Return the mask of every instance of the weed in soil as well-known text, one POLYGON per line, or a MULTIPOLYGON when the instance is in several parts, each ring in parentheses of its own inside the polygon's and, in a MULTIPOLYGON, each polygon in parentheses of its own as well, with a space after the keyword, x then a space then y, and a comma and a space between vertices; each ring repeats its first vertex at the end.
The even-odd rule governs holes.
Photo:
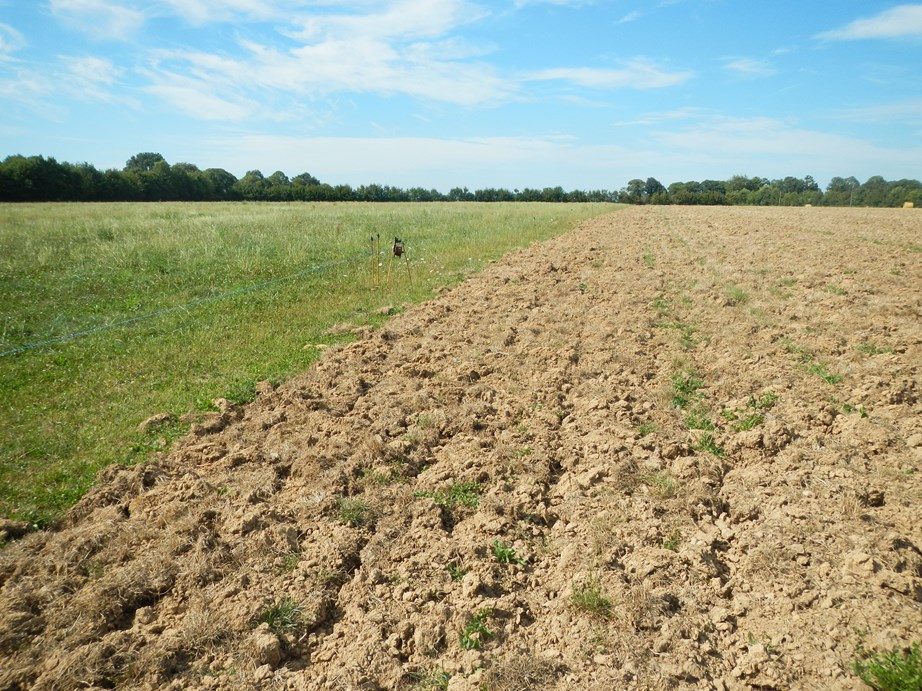
POLYGON ((473 482, 465 482, 461 483, 454 483, 447 490, 432 492, 426 491, 413 493, 415 497, 430 498, 438 506, 450 509, 454 508, 458 504, 470 508, 475 508, 479 505, 480 495, 482 491, 482 487, 479 483, 473 482))
POLYGON ((273 632, 279 634, 296 632, 303 622, 303 610, 300 604, 289 597, 285 597, 265 610, 258 618, 257 623, 266 623, 273 632))
POLYGON ((337 519, 342 523, 354 527, 362 527, 370 523, 374 518, 374 512, 366 503, 359 499, 344 497, 340 497, 337 501, 337 519))
POLYGON ((514 548, 499 540, 495 540, 491 546, 491 551, 498 562, 505 565, 518 564, 523 565, 527 563, 525 559, 517 556, 514 548))
POLYGON ((919 691, 922 687, 922 656, 919 642, 914 642, 906 652, 896 649, 889 652, 879 652, 869 653, 859 645, 857 653, 858 657, 852 662, 852 668, 862 681, 878 691, 919 691))
POLYGON ((486 621, 492 614, 492 610, 488 609, 481 609, 477 613, 465 626, 460 635, 460 644, 463 649, 468 650, 477 650, 481 649, 485 641, 492 637, 493 631, 486 625, 486 621))
POLYGON ((597 578, 593 578, 589 581, 573 588, 571 599, 572 604, 578 610, 602 618, 607 618, 611 615, 612 603, 597 578))

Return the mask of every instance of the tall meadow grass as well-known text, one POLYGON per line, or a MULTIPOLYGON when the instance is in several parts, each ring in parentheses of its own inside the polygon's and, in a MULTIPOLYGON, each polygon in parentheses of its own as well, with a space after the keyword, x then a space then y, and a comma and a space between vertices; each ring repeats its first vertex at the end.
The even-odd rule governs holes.
MULTIPOLYGON (((427 299, 436 287, 457 282, 510 250, 562 233, 584 219, 616 209, 609 204, 359 204, 164 203, 160 204, 0 204, 0 353, 198 301, 203 302, 113 328, 0 357, 0 515, 48 526, 85 492, 102 466, 143 460, 156 442, 137 430, 138 423, 153 414, 208 410, 216 397, 247 401, 257 380, 279 381, 309 366, 319 352, 315 346, 349 338, 326 334, 333 324, 346 321, 356 325, 381 323, 380 308, 427 299), (393 236, 405 240, 413 281, 406 280, 405 266, 395 264, 390 289, 371 286, 370 237, 380 235, 385 273, 393 236)), ((180 435, 184 429, 177 425, 157 437, 180 435)))

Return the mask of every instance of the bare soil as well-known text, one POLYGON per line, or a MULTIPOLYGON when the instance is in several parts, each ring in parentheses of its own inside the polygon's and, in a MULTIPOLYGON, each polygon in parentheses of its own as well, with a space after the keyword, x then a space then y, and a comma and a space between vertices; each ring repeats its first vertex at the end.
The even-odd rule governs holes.
POLYGON ((0 688, 339 689, 445 688, 456 689, 864 689, 850 669, 857 648, 888 650, 922 638, 922 212, 914 210, 699 208, 633 208, 587 222, 563 237, 511 254, 481 274, 323 356, 315 367, 276 389, 264 384, 254 402, 241 409, 224 402, 156 463, 109 469, 57 531, 25 535, 0 552, 0 688))

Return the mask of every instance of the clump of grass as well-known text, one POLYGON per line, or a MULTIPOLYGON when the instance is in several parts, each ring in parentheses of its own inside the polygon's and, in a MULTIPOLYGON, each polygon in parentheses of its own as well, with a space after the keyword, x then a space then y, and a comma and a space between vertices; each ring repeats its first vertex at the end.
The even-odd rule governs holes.
POLYGON ((676 495, 678 489, 678 485, 674 479, 668 473, 659 471, 648 473, 640 476, 640 481, 647 486, 658 496, 662 498, 669 498, 676 495))
POLYGON ((692 402, 701 396, 699 390, 704 387, 704 381, 692 373, 684 372, 675 372, 671 380, 673 392, 672 405, 678 409, 684 409, 692 402))
POLYGON ((428 491, 415 492, 413 496, 432 499, 435 505, 451 509, 459 504, 469 508, 475 508, 479 505, 480 495, 483 486, 476 482, 453 483, 448 489, 434 492, 428 491))
POLYGON ((740 287, 731 283, 724 286, 724 294, 728 301, 733 305, 741 305, 746 303, 749 299, 748 294, 740 287))
POLYGON ((653 423, 643 423, 638 426, 638 433, 642 439, 643 438, 651 434, 658 432, 658 426, 653 423))
POLYGON ((257 623, 266 623, 275 634, 292 633, 298 630, 304 621, 303 610, 300 604, 290 597, 285 597, 263 611, 257 619, 257 623))
POLYGON ((808 372, 817 376, 826 383, 832 385, 836 385, 842 381, 842 376, 829 371, 827 367, 822 362, 813 362, 808 365, 808 372))
POLYGON ((888 354, 893 352, 892 349, 879 347, 870 340, 867 340, 860 343, 855 346, 856 350, 861 353, 870 356, 874 356, 880 354, 888 354))
POLYGON ((282 573, 292 573, 296 568, 302 556, 300 550, 293 550, 283 555, 281 564, 279 568, 282 573))
POLYGON ((462 580, 465 575, 469 572, 469 569, 454 565, 450 565, 446 568, 452 580, 457 582, 462 580))
POLYGON ((764 415, 758 411, 747 414, 743 411, 725 409, 721 412, 721 416, 731 423, 730 428, 737 432, 750 430, 764 422, 764 415))
POLYGON ((498 562, 505 565, 518 564, 523 565, 527 563, 526 559, 517 556, 515 549, 511 546, 500 540, 495 540, 491 546, 491 551, 498 562))
POLYGON ((518 654, 509 658, 495 662, 483 675, 481 683, 481 691, 523 691, 527 689, 542 689, 554 687, 555 678, 559 676, 563 670, 563 666, 550 660, 538 657, 532 654, 518 654))
POLYGON ((607 618, 611 615, 612 603, 597 578, 593 578, 586 582, 574 587, 571 596, 571 603, 578 610, 602 618, 607 618))
POLYGON ((446 690, 451 679, 451 675, 443 670, 439 669, 437 670, 431 670, 415 672, 410 672, 408 675, 413 682, 411 689, 418 691, 442 691, 446 690))
POLYGON ((677 551, 681 541, 681 533, 678 529, 674 529, 668 538, 664 539, 662 544, 664 548, 673 551, 677 551))
POLYGON ((340 497, 336 502, 337 518, 341 523, 354 527, 361 527, 370 523, 374 518, 374 511, 366 503, 359 499, 348 497, 340 497))
POLYGON ((759 410, 769 410, 775 406, 779 399, 778 395, 770 390, 763 393, 757 398, 754 396, 749 396, 748 405, 753 408, 759 410))
POLYGON ((655 267, 655 257, 652 252, 652 250, 649 246, 645 246, 644 250, 643 261, 645 265, 650 268, 655 267))
POLYGON ((893 649, 889 652, 877 652, 869 653, 859 645, 857 653, 858 657, 852 662, 852 669, 861 680, 878 691, 919 691, 922 687, 922 656, 919 642, 914 642, 908 650, 893 649))
POLYGON ((463 649, 468 650, 477 650, 481 649, 484 643, 493 635, 493 631, 487 626, 486 621, 492 614, 492 610, 488 609, 481 609, 468 622, 463 629, 460 635, 460 644, 463 649))
POLYGON ((726 452, 721 446, 717 444, 713 436, 710 432, 706 432, 701 435, 696 443, 692 446, 693 450, 712 454, 719 457, 725 456, 726 452))
POLYGON ((833 284, 831 284, 826 287, 826 291, 832 294, 837 295, 842 295, 846 294, 846 290, 840 286, 833 284))
POLYGON ((685 426, 689 429, 703 430, 710 431, 714 430, 715 426, 708 416, 707 411, 700 406, 696 406, 688 412, 685 418, 685 426))

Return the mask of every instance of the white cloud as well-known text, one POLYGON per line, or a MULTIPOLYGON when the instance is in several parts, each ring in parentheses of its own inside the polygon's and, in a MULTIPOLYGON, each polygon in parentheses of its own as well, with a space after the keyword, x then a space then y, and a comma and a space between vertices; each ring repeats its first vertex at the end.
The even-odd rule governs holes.
POLYGON ((717 116, 697 124, 671 131, 655 131, 650 134, 658 150, 669 152, 674 167, 687 166, 697 178, 727 176, 738 170, 740 161, 746 161, 752 173, 771 177, 809 173, 819 180, 845 174, 849 171, 878 170, 884 160, 890 175, 912 177, 922 159, 922 147, 885 148, 864 140, 832 133, 801 128, 787 122, 767 117, 747 118, 717 116))
POLYGON ((841 119, 857 122, 878 124, 899 124, 922 125, 922 98, 915 98, 899 102, 847 109, 840 113, 841 119))
POLYGON ((749 58, 725 58, 725 68, 741 76, 752 78, 771 76, 777 73, 777 70, 767 61, 749 58))
MULTIPOLYGON (((295 23, 301 27, 300 31, 293 33, 292 37, 306 41, 343 40, 360 40, 364 38, 393 39, 404 41, 441 37, 460 26, 480 20, 486 15, 483 10, 463 0, 392 0, 379 10, 363 14, 354 13, 316 14, 298 19, 295 23)), ((375 3, 376 8, 382 3, 375 3)))
POLYGON ((549 4, 553 5, 579 7, 589 4, 593 4, 593 0, 515 0, 514 5, 517 9, 531 5, 549 4))
POLYGON ((161 84, 148 87, 144 90, 158 96, 179 111, 189 116, 200 120, 221 121, 241 121, 255 115, 257 108, 257 103, 234 103, 202 90, 194 84, 187 85, 175 84, 161 84))
POLYGON ((619 19, 616 23, 619 24, 623 24, 635 21, 639 19, 643 16, 641 12, 636 10, 628 13, 619 19))
POLYGON ((883 38, 916 37, 922 37, 922 4, 907 4, 893 7, 875 16, 856 20, 839 29, 829 31, 818 34, 816 38, 827 40, 853 40, 883 38))
POLYGON ((50 5, 51 11, 61 22, 79 29, 98 39, 127 40, 139 30, 146 20, 143 11, 128 8, 107 0, 51 0, 50 5))
MULTIPOLYGON (((264 117, 275 104, 288 111, 293 99, 321 99, 337 93, 374 93, 387 96, 399 94, 464 106, 492 105, 509 100, 515 96, 516 86, 498 75, 492 66, 478 59, 493 48, 472 44, 453 34, 455 28, 480 16, 461 0, 397 0, 370 14, 319 13, 308 19, 296 19, 298 30, 285 35, 301 45, 285 49, 251 40, 239 40, 242 56, 219 55, 193 50, 157 51, 149 75, 153 81, 151 91, 176 103, 178 96, 191 89, 201 94, 197 101, 209 106, 201 117, 217 120, 224 111, 231 120, 241 118, 248 101, 259 102, 264 117), (225 108, 222 103, 238 104, 239 108, 225 108)), ((195 117, 195 108, 182 109, 195 117)))
POLYGON ((228 21, 240 17, 263 20, 284 17, 286 12, 291 12, 304 3, 263 0, 164 0, 172 12, 193 24, 201 24, 218 21, 228 21))
POLYGON ((9 60, 11 54, 25 47, 27 43, 23 35, 18 31, 12 27, 4 23, 0 23, 0 62, 9 60))
POLYGON ((62 85, 58 90, 64 91, 79 100, 92 102, 119 103, 133 107, 138 105, 137 100, 125 95, 118 85, 118 79, 123 75, 124 70, 116 66, 110 61, 99 57, 87 56, 71 57, 63 55, 60 59, 63 67, 57 77, 57 82, 62 85))
POLYGON ((120 104, 135 108, 139 102, 119 88, 118 79, 124 71, 102 58, 87 56, 59 56, 57 63, 40 69, 19 69, 11 79, 0 81, 0 97, 14 101, 38 114, 43 118, 57 121, 67 116, 68 109, 67 101, 61 96, 85 102, 120 104))
POLYGON ((643 114, 633 120, 613 122, 614 126, 646 126, 675 121, 698 119, 704 117, 708 114, 704 109, 693 107, 684 107, 672 111, 643 114))
POLYGON ((650 89, 676 86, 686 82, 694 76, 694 72, 688 71, 669 72, 661 69, 646 59, 640 58, 623 62, 623 69, 577 68, 555 68, 536 71, 526 76, 527 80, 536 81, 555 80, 568 81, 580 86, 599 89, 617 89, 621 88, 650 89))

